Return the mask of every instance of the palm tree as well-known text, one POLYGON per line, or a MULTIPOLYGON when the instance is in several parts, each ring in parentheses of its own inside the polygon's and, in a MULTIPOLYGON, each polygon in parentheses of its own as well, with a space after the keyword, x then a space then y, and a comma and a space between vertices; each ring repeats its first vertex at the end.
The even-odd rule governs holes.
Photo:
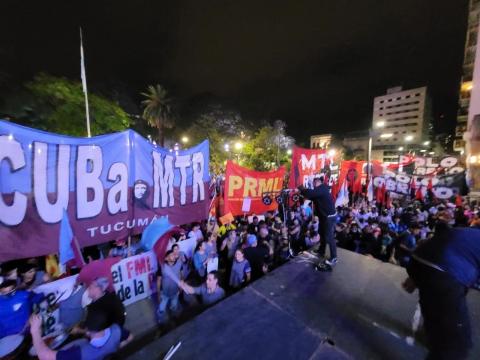
POLYGON ((144 105, 143 117, 148 123, 149 125, 158 129, 158 138, 162 147, 164 146, 164 141, 165 137, 164 133, 164 129, 173 127, 174 123, 173 118, 173 99, 169 95, 166 89, 158 84, 155 86, 151 85, 147 87, 147 92, 141 93, 145 98, 142 102, 143 107, 144 105))

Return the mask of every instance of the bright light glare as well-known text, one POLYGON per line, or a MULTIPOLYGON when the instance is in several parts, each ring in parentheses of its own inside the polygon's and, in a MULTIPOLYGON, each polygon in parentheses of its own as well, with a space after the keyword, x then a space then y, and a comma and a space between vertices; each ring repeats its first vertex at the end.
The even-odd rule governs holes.
POLYGON ((377 127, 384 127, 385 125, 385 121, 378 121, 376 124, 377 127))
POLYGON ((328 153, 330 157, 331 157, 335 156, 336 152, 336 150, 334 149, 330 149, 328 153))
POLYGON ((291 155, 292 154, 292 150, 290 149, 287 150, 287 155, 291 155))
POLYGON ((243 144, 240 142, 236 142, 235 145, 235 149, 237 150, 241 150, 243 148, 243 144))
POLYGON ((389 138, 393 136, 393 133, 383 133, 385 134, 381 134, 380 137, 381 138, 389 138))
POLYGON ((183 136, 181 139, 181 142, 184 143, 184 144, 189 142, 189 138, 187 136, 183 136))
POLYGON ((408 135, 406 136, 405 137, 405 141, 412 141, 414 137, 412 136, 414 135, 408 135))
POLYGON ((398 148, 399 151, 403 151, 404 149, 404 147, 402 146, 398 148))
POLYGON ((422 144, 425 146, 426 146, 430 145, 430 141, 426 141, 422 144))

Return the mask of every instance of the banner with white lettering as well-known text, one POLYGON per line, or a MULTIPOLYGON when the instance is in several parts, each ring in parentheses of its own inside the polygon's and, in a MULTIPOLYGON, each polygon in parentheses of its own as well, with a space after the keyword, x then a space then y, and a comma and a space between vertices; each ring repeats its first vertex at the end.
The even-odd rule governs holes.
POLYGON ((171 151, 155 146, 132 130, 89 138, 78 138, 43 132, 0 120, 0 261, 45 255, 58 252, 59 225, 62 218, 63 209, 67 209, 70 223, 81 247, 97 244, 138 234, 156 217, 168 215, 170 223, 178 225, 205 219, 208 213, 209 159, 208 140, 190 149, 171 151))
POLYGON ((156 291, 156 273, 158 268, 156 256, 152 250, 144 253, 124 259, 112 266, 112 274, 114 287, 117 294, 124 304, 127 305, 136 302, 149 296, 156 291))
MULTIPOLYGON (((454 156, 445 156, 440 158, 430 157, 416 157, 412 159, 411 165, 405 165, 401 166, 396 169, 386 166, 383 167, 383 174, 373 174, 373 184, 376 188, 385 186, 385 190, 396 197, 404 195, 409 195, 420 198, 427 198, 430 190, 432 196, 438 199, 449 199, 458 194, 465 195, 468 191, 465 179, 465 170, 464 165, 458 157, 454 156)), ((408 159, 400 155, 400 164, 406 164, 408 159)))
POLYGON ((328 178, 329 182, 333 182, 338 176, 339 167, 334 157, 329 155, 325 149, 309 149, 293 146, 292 157, 292 162, 288 186, 292 189, 302 185, 308 188, 313 188, 313 178, 317 175, 321 175, 328 178))
POLYGON ((72 295, 75 290, 75 283, 78 275, 74 275, 51 282, 43 284, 35 288, 33 292, 45 295, 45 300, 40 305, 40 313, 43 319, 43 335, 51 334, 59 329, 60 316, 60 312, 58 308, 52 311, 49 311, 50 307, 67 299, 72 295))

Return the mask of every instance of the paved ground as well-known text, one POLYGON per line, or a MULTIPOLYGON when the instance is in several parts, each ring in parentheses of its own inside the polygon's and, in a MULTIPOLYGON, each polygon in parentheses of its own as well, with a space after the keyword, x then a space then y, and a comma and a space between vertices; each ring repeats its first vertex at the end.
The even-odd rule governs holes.
MULTIPOLYGON (((346 359, 422 359, 426 353, 420 337, 412 344, 407 344, 407 338, 413 335, 411 323, 417 304, 417 294, 409 295, 401 289, 401 282, 405 276, 404 269, 346 251, 339 250, 340 261, 332 273, 319 273, 312 270, 313 258, 303 255, 277 269, 258 281, 161 337, 149 336, 136 345, 137 351, 132 354, 130 349, 129 359, 162 359, 170 347, 181 340, 182 344, 173 359, 346 359)), ((470 292, 469 301, 475 340, 479 338, 479 329, 480 299, 480 293, 470 292)), ((480 348, 478 343, 472 354, 472 359, 480 359, 480 348)))

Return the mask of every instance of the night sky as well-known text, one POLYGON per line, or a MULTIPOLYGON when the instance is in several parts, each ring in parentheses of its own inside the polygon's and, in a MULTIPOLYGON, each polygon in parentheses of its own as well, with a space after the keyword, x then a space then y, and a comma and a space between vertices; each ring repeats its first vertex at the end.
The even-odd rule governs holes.
POLYGON ((314 133, 341 132, 366 129, 371 123, 373 97, 384 94, 387 87, 402 85, 406 88, 427 85, 432 97, 436 132, 452 131, 454 126, 467 20, 467 0, 408 0, 396 1, 374 0, 312 0, 200 1, 196 0, 180 1, 141 0, 131 1, 34 1, 2 0, 0 4, 0 87, 4 94, 41 71, 79 79, 79 25, 84 28, 87 73, 89 85, 123 86, 138 101, 138 94, 149 84, 162 83, 178 98, 186 99, 208 93, 231 101, 240 108, 245 118, 284 119, 288 125, 288 133, 302 141, 314 133))

